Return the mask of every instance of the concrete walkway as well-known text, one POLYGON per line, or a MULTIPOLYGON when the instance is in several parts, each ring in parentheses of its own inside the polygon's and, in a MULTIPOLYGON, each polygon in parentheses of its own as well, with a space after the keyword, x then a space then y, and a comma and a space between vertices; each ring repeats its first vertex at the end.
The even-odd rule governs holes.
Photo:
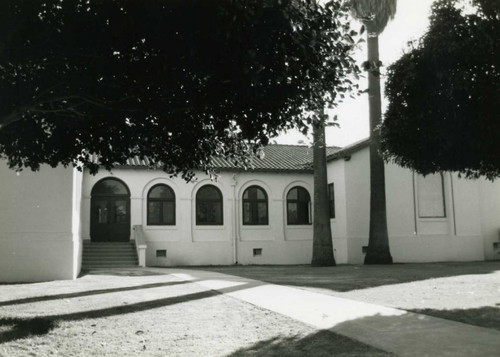
POLYGON ((196 280, 195 283, 229 296, 287 316, 319 329, 328 329, 334 332, 401 356, 500 356, 500 331, 475 326, 372 304, 335 297, 292 287, 270 284, 259 281, 208 271, 185 269, 168 269, 169 273, 181 280, 196 280))

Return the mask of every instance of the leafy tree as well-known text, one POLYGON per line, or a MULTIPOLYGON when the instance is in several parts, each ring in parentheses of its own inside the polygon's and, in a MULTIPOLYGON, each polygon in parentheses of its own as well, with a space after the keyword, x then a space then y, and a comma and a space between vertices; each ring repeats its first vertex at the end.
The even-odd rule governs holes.
POLYGON ((336 0, 319 7, 314 1, 272 0, 155 0, 146 4, 131 0, 83 0, 61 1, 1 0, 0 5, 0 155, 8 159, 10 167, 38 169, 40 164, 86 166, 93 173, 100 168, 93 157, 100 156, 100 164, 108 169, 134 155, 149 157, 155 167, 190 178, 193 169, 212 170, 211 156, 216 155, 232 158, 245 165, 251 152, 284 129, 294 127, 304 130, 315 119, 310 114, 337 103, 337 91, 345 91, 352 85, 343 77, 356 67, 349 56, 352 46, 345 8, 336 0))
POLYGON ((392 258, 389 247, 386 211, 385 180, 384 163, 379 151, 380 147, 380 135, 378 127, 381 123, 381 100, 379 68, 381 64, 379 57, 378 35, 384 30, 389 20, 394 17, 396 10, 396 0, 351 0, 352 12, 355 17, 361 20, 366 28, 368 57, 364 67, 368 72, 368 95, 369 101, 370 141, 370 214, 369 243, 365 258, 364 264, 392 264, 392 258))
POLYGON ((385 158, 424 174, 442 171, 456 171, 468 177, 484 176, 493 179, 500 176, 500 123, 498 112, 500 105, 500 4, 497 0, 474 0, 474 6, 461 7, 465 2, 445 0, 433 4, 428 32, 413 47, 389 68, 386 89, 389 105, 382 128, 382 146, 385 158))

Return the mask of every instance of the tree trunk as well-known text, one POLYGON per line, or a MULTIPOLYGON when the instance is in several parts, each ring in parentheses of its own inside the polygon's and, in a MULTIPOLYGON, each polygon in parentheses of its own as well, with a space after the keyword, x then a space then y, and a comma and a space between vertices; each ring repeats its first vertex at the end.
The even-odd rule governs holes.
POLYGON ((313 124, 313 156, 314 178, 314 206, 313 229, 313 247, 312 266, 336 266, 333 252, 333 248, 329 212, 327 181, 326 150, 324 121, 317 127, 313 124))
POLYGON ((379 61, 378 36, 374 36, 374 32, 371 32, 369 26, 367 26, 367 35, 368 61, 370 65, 368 76, 369 112, 371 145, 370 146, 370 214, 369 243, 364 262, 366 264, 392 264, 392 257, 390 252, 387 227, 386 206, 384 162, 379 154, 380 140, 380 136, 378 128, 381 122, 381 102, 380 77, 378 65, 379 61))

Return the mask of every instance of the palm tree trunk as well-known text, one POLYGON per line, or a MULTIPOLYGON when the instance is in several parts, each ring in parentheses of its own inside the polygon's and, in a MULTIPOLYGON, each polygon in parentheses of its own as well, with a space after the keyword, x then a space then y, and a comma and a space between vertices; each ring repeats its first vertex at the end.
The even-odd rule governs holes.
POLYGON ((373 33, 367 25, 367 35, 368 61, 370 65, 368 76, 369 112, 371 144, 370 145, 370 216, 369 243, 364 262, 366 264, 392 264, 392 258, 389 247, 386 211, 385 178, 384 163, 379 153, 380 141, 380 135, 377 129, 381 122, 381 103, 380 76, 378 71, 379 55, 378 36, 373 33))
POLYGON ((327 181, 326 150, 325 135, 325 129, 323 121, 317 126, 313 124, 313 138, 314 142, 313 147, 314 186, 314 208, 313 231, 313 249, 312 266, 334 266, 336 265, 333 253, 333 248, 329 212, 327 181))

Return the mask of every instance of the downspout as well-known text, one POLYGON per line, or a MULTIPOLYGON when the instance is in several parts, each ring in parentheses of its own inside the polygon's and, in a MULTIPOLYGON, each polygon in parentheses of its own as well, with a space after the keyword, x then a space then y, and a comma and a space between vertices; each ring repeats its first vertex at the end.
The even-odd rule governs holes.
POLYGON ((233 173, 232 178, 231 184, 233 191, 233 218, 232 222, 233 238, 233 262, 236 266, 238 263, 238 248, 237 244, 238 240, 238 209, 236 189, 237 181, 237 175, 233 173))

